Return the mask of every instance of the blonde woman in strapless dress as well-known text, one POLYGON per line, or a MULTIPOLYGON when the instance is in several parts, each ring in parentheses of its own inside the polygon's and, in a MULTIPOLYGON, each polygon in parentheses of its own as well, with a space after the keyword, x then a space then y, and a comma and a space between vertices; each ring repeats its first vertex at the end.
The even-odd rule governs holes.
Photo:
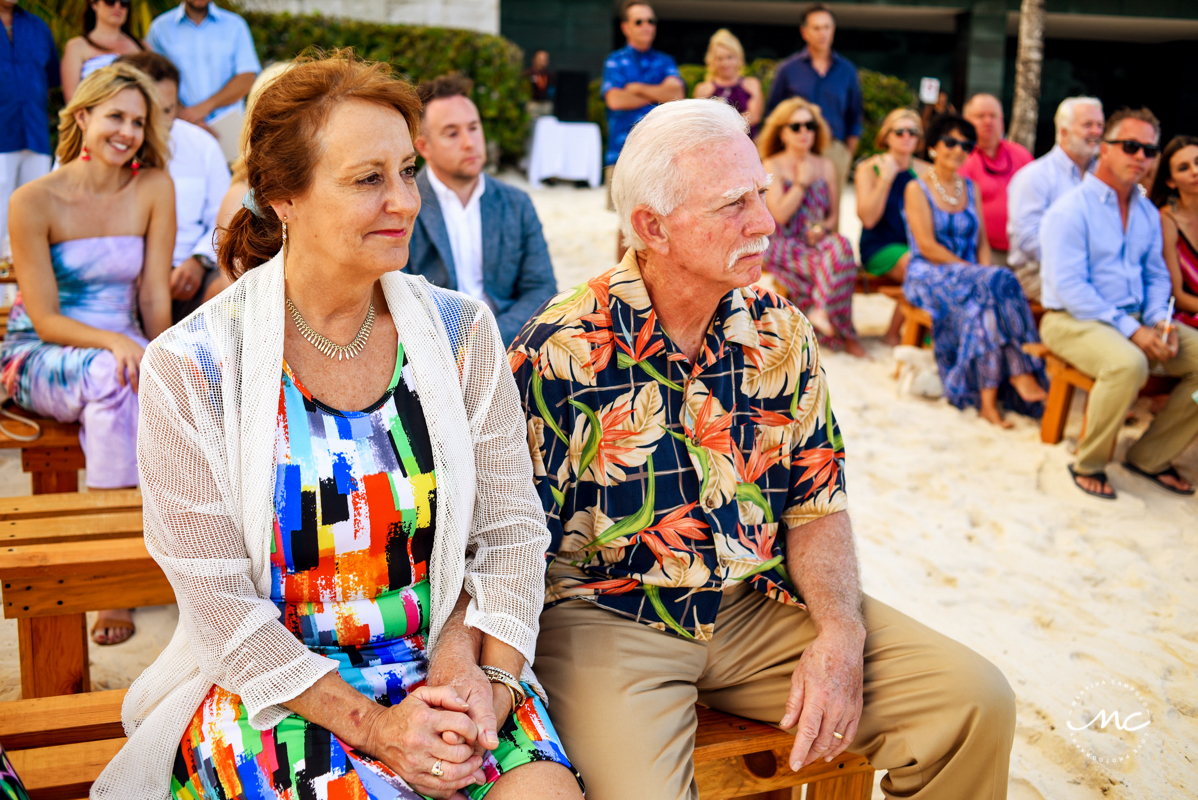
MULTIPOLYGON (((154 86, 142 73, 125 64, 98 69, 80 84, 71 103, 61 112, 58 149, 59 169, 18 189, 12 196, 10 226, 14 266, 20 291, 10 314, 8 334, 0 351, 0 375, 9 394, 23 407, 58 420, 80 422, 89 489, 113 489, 138 485, 136 448, 138 368, 146 343, 170 326, 169 276, 175 235, 174 192, 165 167, 167 150, 154 86)), ((104 611, 92 632, 98 644, 111 644, 128 638, 134 632, 128 611, 104 611)))

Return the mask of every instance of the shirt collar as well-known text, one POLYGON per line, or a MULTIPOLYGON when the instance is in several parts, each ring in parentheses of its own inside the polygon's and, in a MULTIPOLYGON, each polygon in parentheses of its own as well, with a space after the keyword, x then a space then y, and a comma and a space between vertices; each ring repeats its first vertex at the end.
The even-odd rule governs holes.
MULTIPOLYGON (((427 175, 444 213, 446 205, 453 204, 457 207, 463 208, 460 199, 456 193, 439 180, 431 166, 427 170, 427 175)), ((478 182, 464 208, 467 209, 479 199, 485 190, 485 173, 480 172, 478 182)))
MULTIPOLYGON (((808 47, 804 47, 798 54, 798 58, 809 63, 813 60, 808 47)), ((830 51, 830 62, 834 64, 842 59, 834 49, 830 51)))
MULTIPOLYGON (((1082 185, 1103 203, 1117 206, 1118 198, 1114 189, 1089 171, 1083 178, 1082 185)), ((1137 188, 1133 188, 1129 201, 1129 220, 1140 202, 1148 202, 1137 188)))
MULTIPOLYGON (((748 300, 756 300, 758 290, 754 287, 731 290, 722 297, 707 333, 704 348, 692 373, 696 375, 714 364, 723 356, 728 342, 734 342, 744 347, 758 350, 761 346, 760 334, 749 313, 748 300)), ((648 297, 635 251, 630 248, 609 280, 611 297, 648 297)), ((628 334, 631 340, 627 343, 637 351, 628 355, 639 361, 639 353, 662 350, 654 342, 657 338, 667 339, 654 313, 652 331, 633 331, 628 334)))
MULTIPOLYGON (((1058 166, 1063 170, 1068 171, 1071 176, 1079 180, 1091 170, 1081 170, 1059 143, 1053 146, 1048 155, 1051 158, 1058 162, 1058 166)), ((1092 159, 1091 166, 1095 163, 1092 159)))
MULTIPOLYGON (((209 3, 208 12, 204 20, 195 27, 200 27, 210 21, 218 23, 220 16, 224 14, 224 10, 219 8, 215 3, 209 3)), ((192 21, 187 16, 185 10, 184 3, 181 2, 176 8, 176 14, 175 23, 179 24, 192 21)))

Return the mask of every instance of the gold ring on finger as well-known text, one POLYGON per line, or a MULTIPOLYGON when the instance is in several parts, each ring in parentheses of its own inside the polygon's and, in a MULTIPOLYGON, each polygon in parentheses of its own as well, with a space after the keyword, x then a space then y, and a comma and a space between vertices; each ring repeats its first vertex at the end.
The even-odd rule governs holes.
POLYGON ((431 768, 430 773, 435 777, 441 778, 445 775, 444 771, 442 767, 442 760, 438 759, 431 768))
POLYGON ((839 740, 844 738, 842 734, 834 731, 832 734, 835 738, 839 740))

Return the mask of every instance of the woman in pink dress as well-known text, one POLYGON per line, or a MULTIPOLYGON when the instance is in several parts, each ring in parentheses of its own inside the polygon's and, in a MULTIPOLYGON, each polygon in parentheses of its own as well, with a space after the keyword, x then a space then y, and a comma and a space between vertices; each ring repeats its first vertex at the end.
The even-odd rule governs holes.
POLYGON ((765 254, 764 268, 813 324, 821 344, 859 357, 865 355, 851 321, 851 302, 858 267, 849 241, 837 232, 839 200, 833 164, 821 154, 832 138, 818 107, 797 96, 779 104, 768 118, 757 144, 764 166, 774 179, 766 194, 766 203, 778 227, 765 254))
POLYGON ((1163 243, 1163 255, 1171 274, 1175 304, 1175 319, 1187 325, 1198 328, 1198 136, 1176 136, 1167 145, 1160 159, 1160 165, 1151 200, 1161 208, 1163 243))

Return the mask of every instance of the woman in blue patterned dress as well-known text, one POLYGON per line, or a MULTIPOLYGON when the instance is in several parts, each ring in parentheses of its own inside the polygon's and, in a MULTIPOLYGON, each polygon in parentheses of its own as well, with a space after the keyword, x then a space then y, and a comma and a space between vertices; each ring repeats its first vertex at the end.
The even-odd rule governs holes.
MULTIPOLYGON (((168 154, 155 86, 139 71, 125 64, 99 69, 85 80, 60 116, 57 170, 18 189, 12 196, 10 226, 19 293, 13 304, 0 358, 4 387, 18 404, 46 417, 81 423, 80 440, 86 462, 89 490, 137 486, 138 368, 146 343, 170 325, 169 274, 175 235, 174 192, 165 168, 168 154)), ((92 640, 101 645, 123 642, 134 633, 128 610, 102 611, 92 631, 92 640)))
POLYGON ((144 360, 140 465, 145 495, 145 542, 173 585, 180 609, 180 628, 165 652, 134 684, 122 711, 130 739, 92 788, 92 798, 171 797, 181 800, 415 800, 421 797, 480 800, 579 800, 581 783, 561 746, 532 671, 549 535, 533 485, 526 426, 494 318, 485 305, 402 273, 419 205, 413 140, 419 129, 420 104, 410 86, 391 77, 388 65, 362 62, 343 52, 321 60, 301 58, 265 88, 249 117, 248 193, 220 239, 219 262, 236 283, 150 345, 144 360))
POLYGON ((972 182, 956 174, 977 141, 974 125, 957 115, 943 115, 933 120, 926 134, 933 166, 923 177, 909 182, 905 190, 904 214, 908 225, 911 257, 903 287, 908 300, 932 316, 934 349, 947 400, 957 407, 978 406, 981 417, 1003 427, 1012 427, 999 410, 1000 399, 1007 408, 1037 417, 1042 413, 1045 377, 1039 362, 1022 352, 1021 344, 1038 341, 1037 329, 1023 290, 1011 270, 989 266, 990 251, 985 234, 981 201, 972 182))

